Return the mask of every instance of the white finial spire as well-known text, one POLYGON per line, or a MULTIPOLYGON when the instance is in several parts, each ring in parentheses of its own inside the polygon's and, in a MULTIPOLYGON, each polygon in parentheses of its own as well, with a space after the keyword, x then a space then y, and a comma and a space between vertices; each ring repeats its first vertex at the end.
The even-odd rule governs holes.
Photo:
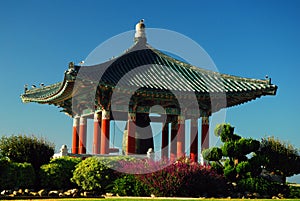
POLYGON ((135 31, 136 31, 135 34, 135 41, 137 41, 142 38, 142 39, 146 39, 145 28, 144 19, 142 19, 139 21, 140 22, 136 24, 135 31))

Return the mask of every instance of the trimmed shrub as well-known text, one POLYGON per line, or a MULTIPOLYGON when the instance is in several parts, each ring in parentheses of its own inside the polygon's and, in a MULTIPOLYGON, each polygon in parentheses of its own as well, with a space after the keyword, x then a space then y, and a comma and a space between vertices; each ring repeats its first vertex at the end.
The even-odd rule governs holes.
POLYGON ((113 181, 117 178, 117 175, 113 169, 110 168, 116 165, 117 161, 121 159, 117 158, 105 158, 95 157, 91 157, 84 160, 77 165, 72 177, 71 181, 75 183, 84 190, 97 191, 100 193, 104 193, 106 189, 107 191, 111 190, 107 187, 112 187, 113 185, 112 186, 113 181))
POLYGON ((219 161, 222 157, 222 149, 221 149, 217 147, 213 147, 208 149, 207 149, 202 152, 202 155, 205 160, 212 161, 219 161))
POLYGON ((32 165, 29 163, 19 163, 13 162, 6 160, 1 160, 0 184, 0 189, 20 189, 29 188, 29 189, 34 187, 36 177, 35 176, 35 172, 32 165))
POLYGON ((214 131, 215 135, 218 137, 220 137, 222 142, 235 141, 239 140, 241 137, 238 135, 234 134, 234 127, 230 126, 230 124, 220 124, 218 125, 217 125, 214 131))
POLYGON ((227 179, 230 181, 235 181, 236 179, 236 177, 237 173, 235 167, 230 165, 226 165, 224 169, 224 175, 226 178, 227 179))
POLYGON ((225 145, 222 146, 222 150, 223 156, 228 157, 236 156, 235 147, 235 142, 230 141, 223 144, 225 145))
POLYGON ((238 175, 243 177, 247 177, 251 176, 250 170, 251 172, 251 166, 249 162, 247 161, 243 161, 239 163, 238 164, 236 167, 236 171, 238 175))
POLYGON ((14 162, 22 163, 24 162, 31 163, 34 168, 37 173, 40 166, 49 162, 54 153, 54 144, 47 141, 43 138, 38 138, 34 136, 30 137, 24 135, 20 135, 16 136, 14 135, 9 137, 3 136, 0 140, 0 156, 7 157, 14 162))
MULTIPOLYGON (((228 136, 233 135, 234 131, 234 127, 230 126, 230 124, 225 124, 225 123, 223 124, 218 124, 215 129, 214 132, 217 137, 226 136, 228 136)), ((223 141, 224 142, 227 140, 223 141)))
POLYGON ((242 155, 246 155, 252 152, 254 152, 258 150, 260 146, 260 142, 256 140, 244 138, 240 138, 242 139, 239 139, 239 141, 237 141, 236 146, 236 151, 242 155))
POLYGON ((40 167, 40 173, 39 171, 40 180, 40 184, 42 188, 51 189, 69 189, 76 186, 75 185, 75 184, 71 182, 70 178, 71 179, 73 175, 73 171, 75 170, 75 166, 82 160, 79 158, 63 157, 51 160, 49 164, 45 164, 40 167))
POLYGON ((112 193, 113 193, 120 196, 148 196, 151 194, 147 193, 147 187, 138 179, 137 179, 136 175, 128 174, 124 174, 124 175, 115 180, 113 183, 112 193))
POLYGON ((224 173, 224 169, 223 171, 224 168, 221 163, 213 161, 212 163, 211 161, 211 166, 212 170, 216 171, 218 174, 223 175, 224 173))
POLYGON ((257 151, 260 145, 259 141, 251 139, 241 138, 237 141, 226 141, 222 147, 222 152, 224 156, 228 157, 232 157, 241 159, 244 158, 243 160, 247 160, 247 158, 245 158, 245 155, 249 154, 249 153, 257 151))

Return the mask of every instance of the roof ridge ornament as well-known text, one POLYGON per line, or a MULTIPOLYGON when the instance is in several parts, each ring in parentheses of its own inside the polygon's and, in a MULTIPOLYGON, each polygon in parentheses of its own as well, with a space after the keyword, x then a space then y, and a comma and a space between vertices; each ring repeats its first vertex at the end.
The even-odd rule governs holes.
POLYGON ((145 28, 144 19, 142 19, 136 24, 135 29, 135 34, 134 41, 137 42, 142 42, 146 43, 146 37, 145 28))

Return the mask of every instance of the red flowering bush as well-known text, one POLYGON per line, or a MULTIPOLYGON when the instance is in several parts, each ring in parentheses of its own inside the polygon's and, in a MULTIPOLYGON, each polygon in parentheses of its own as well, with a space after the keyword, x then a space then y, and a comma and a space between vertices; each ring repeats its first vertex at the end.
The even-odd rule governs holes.
POLYGON ((162 161, 156 162, 149 160, 143 160, 127 162, 120 162, 120 166, 126 170, 134 170, 136 174, 135 178, 142 182, 147 191, 156 196, 176 196, 197 197, 201 196, 212 197, 221 197, 227 195, 227 189, 226 182, 223 176, 219 175, 208 166, 203 166, 197 163, 190 163, 188 160, 184 159, 168 165, 165 165, 169 163, 166 161, 162 161), (145 172, 145 168, 147 173, 143 174, 139 174, 142 172, 145 172))

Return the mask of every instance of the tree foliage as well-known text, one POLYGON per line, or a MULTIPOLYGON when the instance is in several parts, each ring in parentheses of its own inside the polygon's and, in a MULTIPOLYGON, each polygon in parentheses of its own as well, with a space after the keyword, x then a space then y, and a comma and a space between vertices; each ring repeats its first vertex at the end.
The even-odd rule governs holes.
POLYGON ((47 141, 43 138, 38 138, 34 136, 29 137, 25 135, 13 135, 8 137, 4 135, 0 140, 0 155, 4 157, 8 157, 11 161, 21 163, 28 162, 26 163, 31 163, 35 170, 38 171, 40 166, 49 162, 54 153, 54 144, 47 141))
POLYGON ((273 172, 277 174, 281 174, 286 177, 291 176, 295 174, 300 174, 300 158, 299 151, 291 145, 287 143, 285 143, 273 137, 269 137, 267 138, 263 138, 261 142, 261 147, 259 151, 257 151, 257 155, 262 158, 261 163, 267 171, 273 172))

